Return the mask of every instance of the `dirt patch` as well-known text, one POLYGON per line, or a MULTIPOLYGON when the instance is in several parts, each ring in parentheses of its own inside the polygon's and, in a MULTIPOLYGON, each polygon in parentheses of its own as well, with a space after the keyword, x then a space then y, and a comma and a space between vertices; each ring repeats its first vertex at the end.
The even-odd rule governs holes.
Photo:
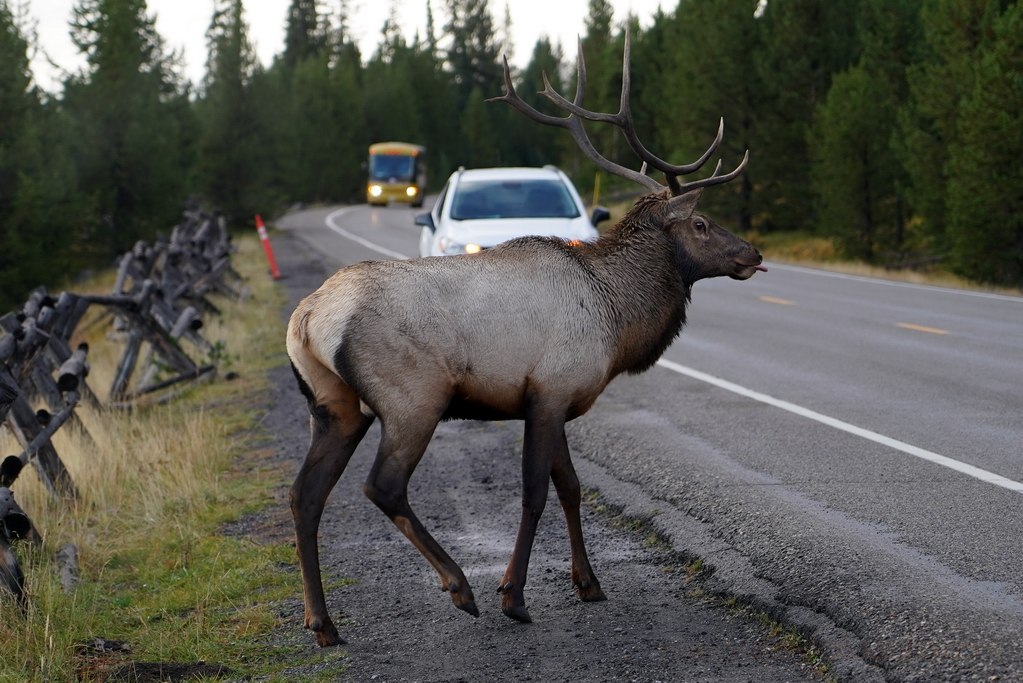
POLYGON ((133 662, 119 667, 112 671, 102 680, 106 683, 174 683, 190 681, 204 681, 228 678, 233 672, 219 664, 209 664, 201 662, 193 663, 185 663, 133 662))
POLYGON ((132 649, 129 643, 96 637, 75 646, 77 679, 110 683, 172 683, 223 679, 231 676, 233 672, 221 664, 201 662, 182 663, 176 662, 141 662, 129 661, 132 649))

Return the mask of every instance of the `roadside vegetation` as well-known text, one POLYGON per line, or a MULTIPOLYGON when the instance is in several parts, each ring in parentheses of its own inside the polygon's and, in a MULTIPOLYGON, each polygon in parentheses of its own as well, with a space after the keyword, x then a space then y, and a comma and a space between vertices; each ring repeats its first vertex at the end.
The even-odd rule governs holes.
MULTIPOLYGON (((257 239, 242 238, 232 263, 245 276, 253 294, 241 302, 223 302, 222 313, 203 332, 222 349, 220 372, 212 381, 194 386, 170 402, 126 410, 78 410, 97 445, 93 446, 71 429, 60 429, 54 440, 82 494, 74 508, 52 499, 28 470, 17 482, 15 494, 45 538, 37 551, 23 541, 15 546, 26 571, 30 608, 21 616, 9 601, 0 601, 0 681, 93 681, 129 662, 222 665, 236 678, 256 674, 269 675, 283 666, 282 650, 265 639, 278 620, 271 603, 284 597, 294 597, 299 586, 291 543, 262 543, 223 534, 224 525, 272 503, 271 491, 285 475, 264 465, 258 421, 267 390, 265 370, 284 361, 282 322, 273 314, 283 303, 266 270, 257 239), (66 542, 78 545, 82 579, 73 593, 64 592, 52 554, 66 542)), ((110 329, 109 320, 91 325, 90 384, 100 394, 109 384, 117 359, 103 350, 120 346, 101 339, 110 329)), ((2 452, 17 452, 17 444, 7 437, 0 441, 2 452)), ((195 672, 209 674, 217 669, 199 668, 195 672)), ((104 292, 105 280, 92 284, 104 292)))
MULTIPOLYGON (((991 284, 980 283, 958 275, 939 263, 924 264, 915 268, 904 267, 896 268, 883 266, 848 257, 835 242, 834 238, 807 231, 775 231, 761 232, 754 230, 741 235, 764 253, 765 263, 769 269, 772 262, 789 264, 832 271, 855 276, 871 277, 909 283, 931 285, 990 292, 1014 296, 1023 296, 1023 289, 1016 287, 1001 287, 991 284)), ((635 197, 631 196, 625 202, 615 198, 608 207, 611 215, 610 221, 600 226, 604 230, 622 217, 632 205, 635 197)), ((724 225, 728 229, 733 229, 733 225, 724 225)))

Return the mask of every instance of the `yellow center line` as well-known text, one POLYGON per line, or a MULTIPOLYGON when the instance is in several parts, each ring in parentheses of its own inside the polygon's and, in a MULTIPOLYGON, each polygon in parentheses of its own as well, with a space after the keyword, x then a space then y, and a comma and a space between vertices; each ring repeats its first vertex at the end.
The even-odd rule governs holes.
POLYGON ((767 296, 760 296, 759 299, 764 302, 769 303, 781 305, 795 305, 795 302, 790 300, 775 297, 767 296))
POLYGON ((937 328, 906 323, 897 323, 897 327, 909 330, 923 332, 932 334, 943 335, 949 334, 948 330, 937 328))

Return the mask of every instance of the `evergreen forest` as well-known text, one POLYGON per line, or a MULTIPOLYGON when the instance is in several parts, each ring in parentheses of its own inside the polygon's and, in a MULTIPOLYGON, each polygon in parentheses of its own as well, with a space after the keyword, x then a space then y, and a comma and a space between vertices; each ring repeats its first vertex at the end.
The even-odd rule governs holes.
MULTIPOLYGON (((284 47, 268 66, 256 60, 242 0, 216 0, 206 31, 208 55, 201 83, 186 80, 180 55, 168 49, 145 0, 76 0, 69 30, 86 66, 65 75, 57 93, 40 89, 31 70, 31 57, 39 48, 24 0, 0 0, 0 306, 9 310, 39 284, 60 287, 69 275, 109 265, 118 254, 175 226, 189 197, 223 212, 236 229, 252 229, 253 214, 273 215, 295 204, 363 202, 366 148, 373 141, 402 140, 426 145, 435 190, 456 167, 559 164, 586 194, 595 186, 594 169, 563 130, 536 125, 504 104, 485 102, 503 92, 502 54, 522 50, 530 55, 512 75, 520 96, 544 112, 559 113, 540 96, 544 73, 558 92, 573 98, 577 47, 542 38, 529 47, 510 44, 514 2, 496 7, 487 0, 406 0, 427 4, 427 21, 410 41, 393 8, 372 54, 362 54, 348 33, 352 0, 292 0, 283 21, 284 47)), ((712 141, 720 117, 724 118, 723 168, 732 168, 749 148, 751 161, 741 180, 705 193, 702 204, 720 223, 744 234, 794 233, 828 238, 846 258, 882 265, 933 263, 978 282, 1019 288, 1023 279, 1023 0, 684 0, 652 17, 616 16, 608 0, 590 0, 579 46, 589 74, 584 107, 609 113, 618 111, 625 34, 631 40, 632 107, 639 135, 648 150, 676 164, 694 160, 712 141)), ((589 135, 604 156, 638 169, 622 135, 606 126, 591 126, 589 135)), ((602 177, 603 193, 640 190, 602 177)))

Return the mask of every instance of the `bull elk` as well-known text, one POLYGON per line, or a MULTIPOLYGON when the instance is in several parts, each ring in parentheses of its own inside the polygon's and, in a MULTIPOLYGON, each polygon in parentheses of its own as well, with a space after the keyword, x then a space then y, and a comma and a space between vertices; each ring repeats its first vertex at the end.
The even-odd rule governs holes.
POLYGON ((552 480, 564 511, 571 548, 571 579, 583 602, 606 599, 587 557, 580 521, 580 486, 569 455, 564 425, 587 412, 610 381, 622 372, 638 373, 652 366, 682 329, 694 282, 723 275, 742 281, 763 268, 759 251, 695 210, 703 188, 731 181, 743 171, 749 155, 729 174, 711 176, 683 184, 677 179, 700 168, 722 141, 723 122, 713 143, 695 163, 677 167, 650 154, 637 138, 629 105, 629 47, 626 41, 620 111, 612 115, 582 109, 586 72, 580 50, 574 103, 556 93, 545 78, 544 95, 568 114, 561 118, 540 113, 517 96, 505 61, 505 94, 497 97, 539 123, 567 128, 581 149, 603 170, 636 181, 649 190, 610 231, 593 244, 573 246, 554 238, 522 237, 477 254, 401 261, 363 262, 341 269, 297 305, 287 329, 287 351, 311 414, 311 447, 290 491, 304 591, 305 623, 322 647, 342 642, 326 608, 320 573, 317 533, 325 501, 375 417, 381 419, 381 441, 363 490, 433 566, 456 607, 478 617, 477 601, 463 572, 421 523, 408 502, 407 485, 439 422, 446 419, 524 420, 522 513, 512 555, 499 587, 504 615, 522 622, 531 622, 523 594, 534 535, 552 480), (638 172, 605 160, 592 146, 582 125, 583 119, 617 125, 644 164, 638 172), (646 175, 647 165, 665 174, 667 186, 646 175))

